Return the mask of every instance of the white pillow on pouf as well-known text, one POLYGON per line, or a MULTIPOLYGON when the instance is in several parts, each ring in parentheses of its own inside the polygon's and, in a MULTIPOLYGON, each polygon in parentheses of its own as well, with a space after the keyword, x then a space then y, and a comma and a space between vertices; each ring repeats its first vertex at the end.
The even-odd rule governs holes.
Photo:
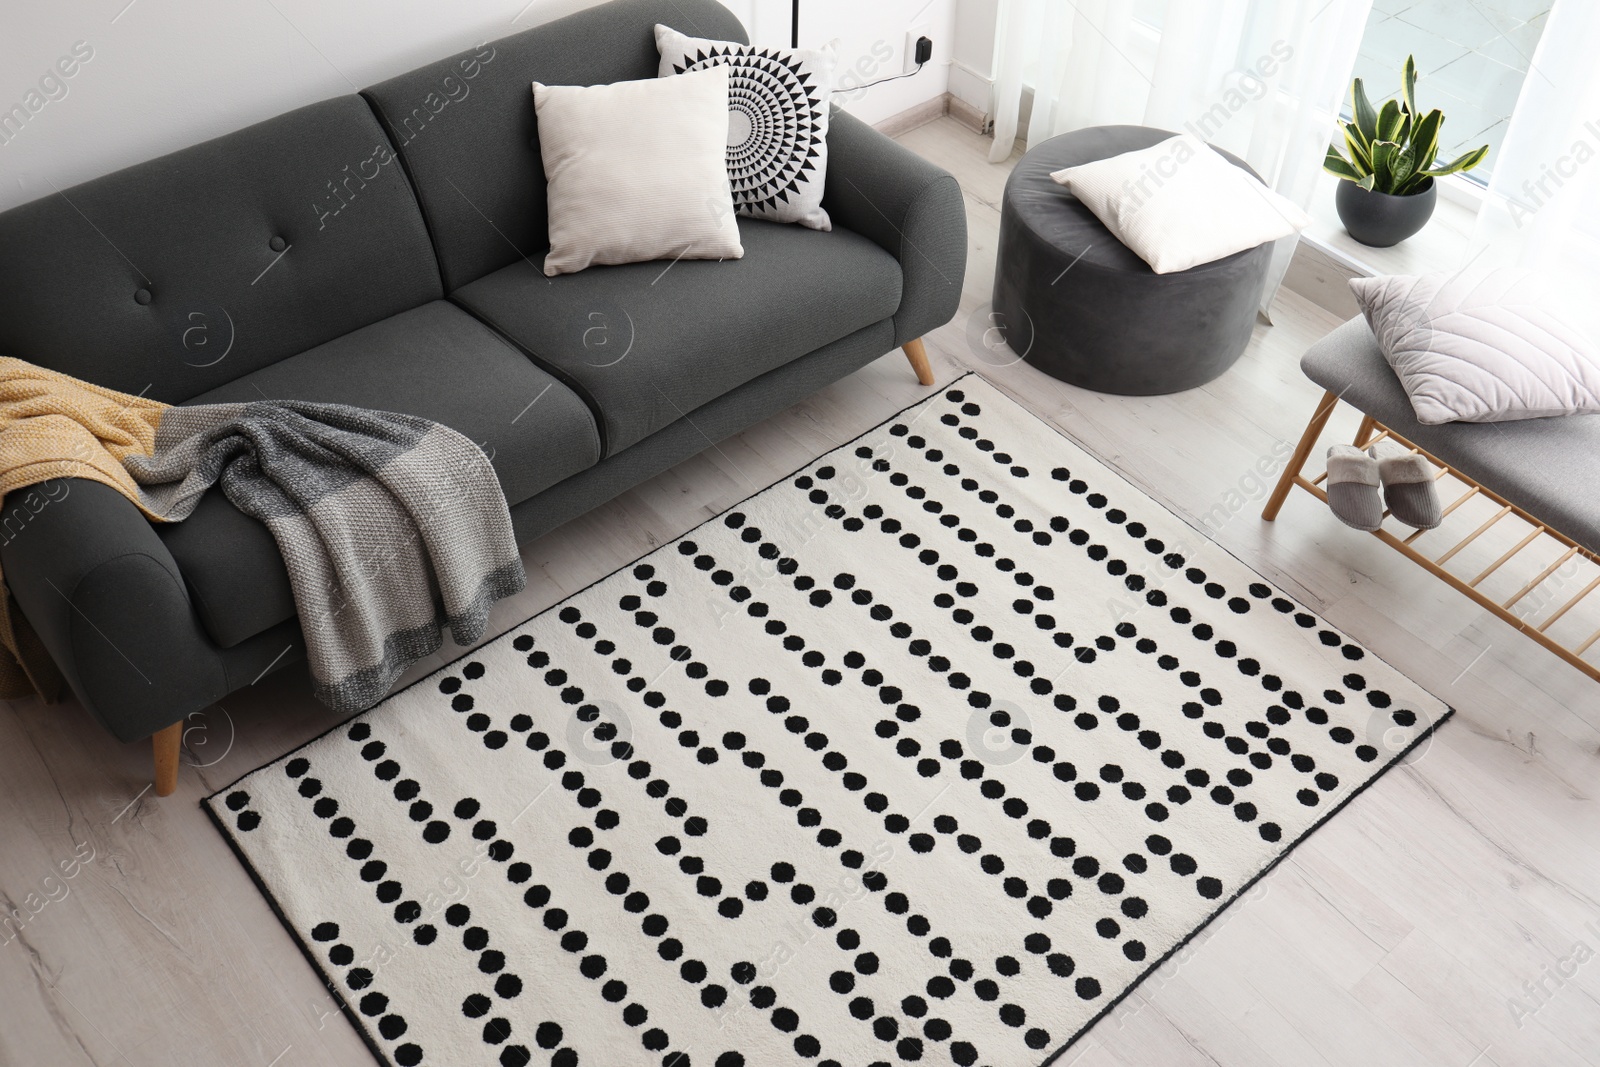
POLYGON ((593 264, 619 264, 661 259, 736 259, 743 256, 725 161, 729 80, 727 67, 718 66, 668 79, 652 79, 591 86, 555 86, 533 83, 538 138, 547 182, 549 249, 543 268, 547 276, 580 271, 593 264))
POLYGON ((1300 208, 1190 134, 1180 134, 1147 148, 1052 172, 1051 178, 1069 189, 1123 244, 1145 260, 1157 275, 1183 271, 1299 232, 1311 223, 1310 217, 1300 208))
POLYGON ((1495 268, 1490 271, 1351 279, 1350 284, 1384 356, 1401 380, 1420 423, 1493 422, 1600 412, 1600 350, 1585 328, 1584 293, 1564 290, 1558 279, 1524 268, 1495 268))

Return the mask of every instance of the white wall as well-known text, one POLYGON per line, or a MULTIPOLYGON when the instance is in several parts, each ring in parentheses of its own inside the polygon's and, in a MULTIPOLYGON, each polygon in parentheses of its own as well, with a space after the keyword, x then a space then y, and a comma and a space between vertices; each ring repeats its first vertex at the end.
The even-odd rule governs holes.
MULTIPOLYGON (((903 73, 908 31, 919 26, 934 42, 932 59, 920 73, 845 94, 840 101, 841 106, 866 122, 876 123, 947 92, 953 43, 956 0, 802 0, 800 45, 817 48, 837 38, 840 61, 838 71, 842 85, 863 85, 876 79, 903 73)), ((757 0, 765 12, 770 0, 757 0)), ((788 3, 779 3, 787 11, 788 3)))
MULTIPOLYGON (((18 104, 34 110, 27 122, 0 129, 0 210, 300 106, 376 82, 434 59, 590 6, 595 0, 131 0, 43 0, 10 5, 0 37, 0 113, 18 104)), ((850 94, 843 106, 872 123, 946 92, 956 0, 803 0, 801 44, 812 47, 839 38, 842 73, 854 71, 857 83, 900 71, 906 29, 923 23, 933 27, 934 59, 919 75, 850 94)), ((722 0, 743 20, 757 43, 789 44, 789 0, 722 0)))
POLYGON ((953 29, 954 46, 949 76, 949 92, 986 115, 991 113, 996 33, 999 0, 956 0, 953 29))

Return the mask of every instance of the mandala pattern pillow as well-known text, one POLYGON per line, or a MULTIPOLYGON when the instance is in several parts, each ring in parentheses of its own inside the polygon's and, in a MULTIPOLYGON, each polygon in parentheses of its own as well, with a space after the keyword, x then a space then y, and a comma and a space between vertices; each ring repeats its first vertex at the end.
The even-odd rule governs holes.
POLYGON ((722 65, 728 66, 730 79, 727 163, 735 214, 828 231, 832 222, 822 206, 826 165, 829 106, 836 56, 832 46, 817 51, 769 48, 690 37, 662 24, 655 27, 661 77, 722 65))

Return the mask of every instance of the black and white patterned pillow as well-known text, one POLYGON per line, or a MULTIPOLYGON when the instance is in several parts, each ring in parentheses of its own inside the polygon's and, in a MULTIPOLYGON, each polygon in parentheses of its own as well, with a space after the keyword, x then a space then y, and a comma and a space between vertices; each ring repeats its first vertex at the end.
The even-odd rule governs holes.
POLYGON ((717 65, 730 67, 729 118, 727 164, 736 214, 830 231, 830 220, 822 205, 826 165, 829 106, 836 56, 832 46, 819 50, 768 48, 690 37, 661 24, 655 27, 662 77, 717 65))

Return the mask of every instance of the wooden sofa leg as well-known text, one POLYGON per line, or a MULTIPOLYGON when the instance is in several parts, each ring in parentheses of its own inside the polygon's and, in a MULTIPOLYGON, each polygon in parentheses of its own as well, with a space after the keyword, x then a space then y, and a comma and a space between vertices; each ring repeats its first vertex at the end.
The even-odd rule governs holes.
POLYGON ((925 348, 923 340, 919 338, 911 341, 902 346, 905 353, 921 385, 928 386, 935 384, 935 379, 925 348))
POLYGON ((183 723, 181 719, 152 735, 154 762, 154 791, 157 796, 169 796, 176 790, 183 723))
POLYGON ((1276 517, 1321 435, 1339 400, 1338 395, 1328 390, 1319 403, 1298 444, 1267 503, 1262 514, 1264 521, 1273 521, 1276 517))

